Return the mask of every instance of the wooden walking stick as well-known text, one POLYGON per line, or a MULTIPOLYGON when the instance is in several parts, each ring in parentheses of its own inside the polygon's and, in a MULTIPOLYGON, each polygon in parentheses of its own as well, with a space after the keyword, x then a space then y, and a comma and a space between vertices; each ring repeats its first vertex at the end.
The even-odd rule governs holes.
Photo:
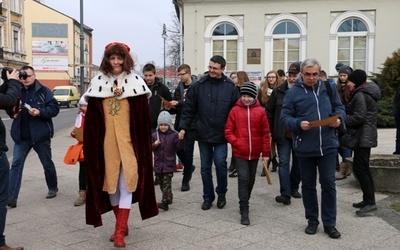
POLYGON ((269 185, 270 185, 272 184, 270 176, 268 169, 267 164, 263 158, 262 162, 264 170, 266 176, 266 180, 269 185))

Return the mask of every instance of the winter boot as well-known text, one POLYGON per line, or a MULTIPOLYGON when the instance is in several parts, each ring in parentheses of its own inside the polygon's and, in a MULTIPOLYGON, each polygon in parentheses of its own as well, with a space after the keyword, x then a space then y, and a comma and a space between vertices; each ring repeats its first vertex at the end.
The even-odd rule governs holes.
POLYGON ((276 161, 276 157, 275 157, 273 158, 272 159, 272 168, 271 172, 276 172, 278 167, 278 163, 279 164, 277 160, 276 161))
MULTIPOLYGON (((118 216, 119 206, 113 206, 112 208, 116 219, 118 218, 118 216)), ((115 233, 111 235, 109 239, 111 241, 109 242, 114 242, 115 237, 115 233)), ((127 224, 126 227, 125 236, 129 235, 129 229, 127 224)))
MULTIPOLYGON (((349 168, 347 164, 345 163, 341 163, 340 166, 339 171, 336 175, 336 177, 335 175, 336 180, 341 180, 346 178, 347 176, 347 171, 348 171, 347 169, 349 168)), ((351 171, 350 169, 350 173, 351 175, 351 171)))
POLYGON ((345 166, 346 164, 346 176, 350 176, 352 172, 351 168, 349 167, 347 163, 343 163, 345 166))
POLYGON ((85 204, 86 202, 86 191, 84 190, 80 190, 79 192, 79 196, 75 202, 74 201, 74 206, 80 206, 85 204))
POLYGON ((115 228, 115 231, 114 236, 115 234, 114 243, 114 247, 118 247, 125 248, 126 246, 126 244, 124 240, 125 234, 127 231, 127 225, 129 217, 130 209, 119 209, 115 228))

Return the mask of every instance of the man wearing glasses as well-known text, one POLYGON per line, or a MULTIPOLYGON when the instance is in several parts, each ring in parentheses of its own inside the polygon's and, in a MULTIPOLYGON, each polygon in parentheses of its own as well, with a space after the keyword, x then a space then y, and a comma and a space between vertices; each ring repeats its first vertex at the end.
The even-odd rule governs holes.
POLYGON ((344 107, 336 91, 332 91, 332 101, 330 97, 324 83, 319 77, 321 66, 319 62, 315 59, 305 59, 301 65, 301 75, 296 81, 293 87, 289 89, 285 96, 282 108, 281 117, 281 121, 286 129, 293 131, 293 144, 300 168, 301 174, 303 203, 308 224, 304 232, 309 235, 316 234, 319 221, 319 211, 316 187, 317 169, 319 174, 319 180, 321 187, 321 217, 324 228, 324 232, 331 238, 338 238, 342 235, 336 230, 336 187, 335 180, 337 149, 339 145, 335 129, 340 125, 345 116, 344 107), (332 110, 340 117, 324 124, 314 126, 309 122, 314 121, 318 121, 330 118, 333 114, 332 110))
POLYGON ((17 201, 21 185, 22 174, 26 158, 32 147, 38 155, 43 167, 48 190, 46 198, 48 199, 56 197, 58 190, 57 173, 52 159, 51 148, 51 139, 54 134, 54 130, 52 118, 58 115, 59 111, 59 106, 50 89, 41 84, 35 77, 35 70, 30 66, 25 66, 20 69, 28 74, 26 79, 20 79, 23 86, 20 95, 20 105, 18 110, 14 110, 14 118, 11 129, 11 136, 14 141, 13 159, 9 177, 9 194, 8 207, 13 208, 17 207, 17 201))
POLYGON ((192 121, 195 121, 196 140, 198 141, 201 163, 201 173, 203 185, 203 203, 201 208, 209 211, 215 198, 215 192, 218 194, 217 207, 221 209, 226 205, 225 195, 227 191, 227 142, 224 135, 224 131, 227 118, 230 111, 240 97, 238 89, 228 77, 223 74, 226 64, 225 60, 222 56, 216 55, 210 59, 208 69, 210 70, 194 83, 188 92, 182 112, 181 120, 179 126, 180 130, 179 134, 180 138, 184 137, 186 132, 190 129, 192 121), (212 174, 212 167, 213 161, 216 169, 217 185, 214 193, 214 188, 212 174))

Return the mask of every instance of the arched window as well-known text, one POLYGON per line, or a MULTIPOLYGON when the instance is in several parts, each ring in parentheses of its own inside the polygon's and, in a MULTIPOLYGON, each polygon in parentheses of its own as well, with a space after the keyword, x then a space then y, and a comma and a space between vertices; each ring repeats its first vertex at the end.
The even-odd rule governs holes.
POLYGON ((361 20, 357 18, 348 18, 342 22, 337 30, 338 41, 337 48, 337 59, 344 64, 353 67, 353 69, 358 69, 367 70, 367 46, 368 40, 367 36, 368 32, 367 25, 361 20))
POLYGON ((288 69, 291 63, 300 60, 300 48, 301 46, 300 41, 300 37, 301 33, 299 28, 294 22, 285 20, 276 25, 272 32, 273 60, 273 69, 288 69))
POLYGON ((220 24, 213 30, 212 35, 212 55, 219 55, 223 56, 226 60, 227 64, 226 65, 226 70, 229 71, 237 70, 238 66, 237 59, 238 61, 238 33, 235 27, 229 23, 225 22, 220 24))

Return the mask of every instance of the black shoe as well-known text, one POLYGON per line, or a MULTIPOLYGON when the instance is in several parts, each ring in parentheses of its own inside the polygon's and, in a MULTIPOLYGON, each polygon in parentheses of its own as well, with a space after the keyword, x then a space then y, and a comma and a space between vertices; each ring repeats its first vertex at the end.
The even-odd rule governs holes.
POLYGON ((241 224, 244 225, 250 225, 250 221, 249 218, 248 213, 243 212, 241 215, 241 224))
POLYGON ((238 177, 238 174, 236 169, 234 169, 229 175, 229 177, 233 178, 238 177))
POLYGON ((280 196, 276 196, 276 199, 275 197, 276 202, 281 203, 283 203, 285 205, 290 205, 291 203, 290 197, 285 196, 281 195, 280 196))
POLYGON ((355 208, 362 208, 364 206, 364 202, 363 201, 356 203, 353 203, 352 207, 353 206, 355 208))
POLYGON ((168 211, 169 209, 168 203, 164 202, 160 203, 158 203, 158 208, 159 208, 165 211, 168 211))
POLYGON ((331 226, 327 226, 325 227, 324 225, 324 232, 331 238, 332 238, 336 239, 340 237, 341 235, 337 230, 335 227, 331 226))
POLYGON ((371 216, 375 215, 377 211, 377 207, 376 204, 370 204, 372 205, 367 205, 363 206, 360 210, 356 211, 356 215, 360 216, 361 217, 367 216, 371 216))
POLYGON ((58 190, 58 188, 54 189, 56 190, 49 190, 47 195, 46 198, 47 199, 53 198, 56 197, 58 190))
POLYGON ((203 210, 209 210, 211 208, 212 204, 212 202, 208 201, 204 201, 201 208, 203 210))
POLYGON ((225 196, 219 196, 217 202, 217 206, 220 210, 221 209, 226 205, 226 200, 225 196))
POLYGON ((191 190, 190 189, 190 187, 189 182, 182 182, 181 191, 183 192, 191 190))
POLYGON ((308 223, 308 225, 305 229, 305 233, 311 235, 312 235, 316 234, 318 226, 318 224, 316 224, 308 223))
POLYGON ((291 195, 293 198, 302 198, 302 195, 300 193, 300 191, 299 193, 296 189, 296 191, 293 191, 291 195))
POLYGON ((7 202, 7 206, 10 208, 16 208, 17 206, 17 201, 15 200, 10 200, 7 202))

